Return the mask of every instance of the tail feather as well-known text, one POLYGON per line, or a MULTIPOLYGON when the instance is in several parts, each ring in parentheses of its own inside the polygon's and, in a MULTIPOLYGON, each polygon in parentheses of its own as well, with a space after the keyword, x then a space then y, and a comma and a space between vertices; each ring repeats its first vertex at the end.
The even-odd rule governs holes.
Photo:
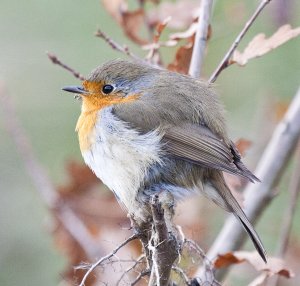
POLYGON ((256 249, 261 257, 265 263, 267 263, 266 254, 266 252, 262 243, 258 235, 251 224, 250 223, 246 217, 246 223, 240 216, 236 215, 237 218, 239 219, 243 226, 246 231, 250 237, 256 249))
MULTIPOLYGON (((261 257, 265 263, 267 263, 266 252, 262 243, 258 235, 250 222, 245 214, 232 194, 224 179, 223 174, 219 172, 214 171, 211 178, 211 183, 214 187, 216 191, 214 195, 218 194, 216 200, 216 197, 212 198, 216 203, 222 207, 226 206, 225 209, 234 214, 239 220, 250 237, 256 249, 261 257)), ((205 194, 208 195, 208 193, 205 194)))

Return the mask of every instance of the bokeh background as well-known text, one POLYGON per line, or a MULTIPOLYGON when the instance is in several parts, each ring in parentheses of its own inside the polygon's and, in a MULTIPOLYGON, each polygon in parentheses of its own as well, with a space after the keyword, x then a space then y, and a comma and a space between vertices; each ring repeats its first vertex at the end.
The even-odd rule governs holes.
MULTIPOLYGON (((64 61, 85 75, 92 69, 106 60, 124 56, 111 48, 99 38, 94 37, 94 32, 99 27, 118 42, 127 44, 138 54, 143 55, 142 51, 125 37, 119 27, 104 10, 99 1, 52 1, 30 0, 25 2, 2 0, 0 11, 0 80, 5 84, 7 92, 13 100, 19 118, 28 134, 37 157, 46 169, 55 186, 63 184, 68 180, 65 169, 66 162, 71 159, 82 161, 74 129, 80 110, 80 103, 61 91, 62 86, 79 83, 72 75, 50 62, 46 55, 46 51, 54 52, 64 61)), ((42 199, 29 178, 13 141, 9 136, 1 118, 0 126, 0 285, 56 285, 61 280, 60 276, 66 264, 66 258, 54 245, 51 233, 51 216, 42 199)), ((297 38, 261 58, 253 60, 244 68, 233 66, 224 71, 217 81, 217 88, 228 112, 227 116, 231 135, 233 139, 245 138, 253 141, 253 146, 247 153, 245 160, 253 169, 274 127, 282 116, 287 106, 299 87, 300 63, 300 38, 297 38)), ((233 0, 231 1, 215 1, 212 23, 213 32, 205 60, 204 77, 208 77, 220 61, 235 37, 259 2, 233 0)), ((300 2, 295 0, 285 1, 273 0, 253 26, 241 44, 240 51, 258 32, 264 32, 269 36, 288 21, 294 28, 300 25, 300 2)), ((266 245, 267 250, 272 253, 276 247, 283 212, 287 205, 287 188, 291 166, 283 178, 278 189, 280 193, 258 223, 257 229, 266 245)), ((300 207, 295 215, 290 250, 290 261, 296 273, 300 258, 300 207)), ((205 220, 210 229, 205 243, 208 247, 220 228, 225 214, 211 205, 212 210, 205 220)), ((170 62, 174 59, 175 48, 162 51, 165 61, 170 62)), ((285 281, 286 285, 299 285, 299 278, 292 281, 285 281)), ((3 116, 2 108, 6 106, 0 106, 0 112, 3 116)))

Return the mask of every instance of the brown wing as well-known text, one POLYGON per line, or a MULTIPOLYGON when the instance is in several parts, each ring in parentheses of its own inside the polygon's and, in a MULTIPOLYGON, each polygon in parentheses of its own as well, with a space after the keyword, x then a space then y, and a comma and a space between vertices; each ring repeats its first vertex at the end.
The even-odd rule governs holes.
POLYGON ((229 146, 226 144, 206 127, 201 125, 191 124, 183 124, 185 125, 171 127, 165 130, 164 141, 166 150, 170 155, 192 163, 206 167, 220 170, 247 178, 251 181, 259 181, 244 165, 241 161, 240 155, 233 143, 229 146))

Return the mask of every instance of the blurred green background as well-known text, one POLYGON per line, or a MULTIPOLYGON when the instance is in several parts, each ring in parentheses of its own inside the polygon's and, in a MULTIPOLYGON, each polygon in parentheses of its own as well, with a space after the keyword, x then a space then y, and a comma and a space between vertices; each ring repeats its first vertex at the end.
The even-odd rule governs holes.
MULTIPOLYGON (((31 140, 35 153, 55 184, 61 184, 66 180, 64 166, 67 159, 74 158, 81 159, 74 127, 80 110, 80 103, 61 91, 62 86, 78 83, 72 75, 47 60, 46 51, 54 52, 65 62, 85 75, 96 66, 107 60, 123 56, 110 48, 101 40, 93 36, 98 27, 120 43, 129 44, 118 25, 110 18, 98 1, 52 1, 30 0, 25 2, 6 0, 2 0, 0 11, 0 78, 15 103, 18 115, 31 140)), ((60 276, 65 264, 64 258, 55 248, 49 232, 51 222, 42 200, 28 176, 13 141, 8 135, 1 119, 0 124, 1 139, 0 144, 0 188, 1 192, 0 207, 0 285, 56 285, 60 280, 60 276)), ((272 128, 276 124, 275 107, 289 102, 298 89, 300 69, 300 38, 296 38, 260 59, 253 60, 244 68, 234 66, 223 72, 217 81, 217 87, 228 111, 228 120, 232 137, 236 139, 242 137, 257 142, 263 142, 267 140, 272 128)), ((216 1, 212 21, 213 32, 204 67, 204 74, 207 78, 219 62, 243 25, 257 5, 258 1, 216 1)), ((278 228, 287 199, 286 188, 289 178, 286 174, 280 186, 281 193, 264 215, 258 226, 258 230, 270 253, 274 251, 279 232, 278 228)), ((279 1, 273 0, 253 26, 241 45, 240 50, 259 32, 264 32, 269 36, 282 24, 278 13, 279 1)), ((289 22, 294 27, 300 26, 300 2, 290 0, 286 6, 289 22)), ((293 240, 300 244, 300 215, 299 209, 294 221, 293 240)), ((246 160, 253 167, 260 154, 262 144, 249 153, 246 160)), ((165 58, 167 62, 172 60, 173 55, 167 51, 165 58)), ((212 239, 220 226, 220 220, 213 229, 212 239)), ((299 285, 288 281, 288 285, 299 285)), ((131 47, 138 53, 137 47, 131 47)))

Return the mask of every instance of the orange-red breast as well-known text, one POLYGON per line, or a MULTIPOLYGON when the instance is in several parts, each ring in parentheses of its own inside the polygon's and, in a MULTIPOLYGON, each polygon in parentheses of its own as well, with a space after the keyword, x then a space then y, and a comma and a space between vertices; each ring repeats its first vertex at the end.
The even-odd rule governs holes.
POLYGON ((262 258, 266 262, 265 251, 260 239, 225 182, 222 171, 244 177, 253 182, 259 180, 243 165, 239 152, 227 134, 224 117, 224 110, 211 86, 191 77, 151 67, 143 63, 123 60, 114 60, 97 67, 80 87, 74 86, 65 87, 64 90, 79 94, 82 99, 82 110, 76 128, 78 133, 81 152, 86 163, 105 184, 113 191, 120 202, 127 208, 128 212, 142 219, 147 217, 146 203, 155 192, 166 192, 177 200, 192 194, 201 193, 226 210, 234 214, 240 220, 262 258))

